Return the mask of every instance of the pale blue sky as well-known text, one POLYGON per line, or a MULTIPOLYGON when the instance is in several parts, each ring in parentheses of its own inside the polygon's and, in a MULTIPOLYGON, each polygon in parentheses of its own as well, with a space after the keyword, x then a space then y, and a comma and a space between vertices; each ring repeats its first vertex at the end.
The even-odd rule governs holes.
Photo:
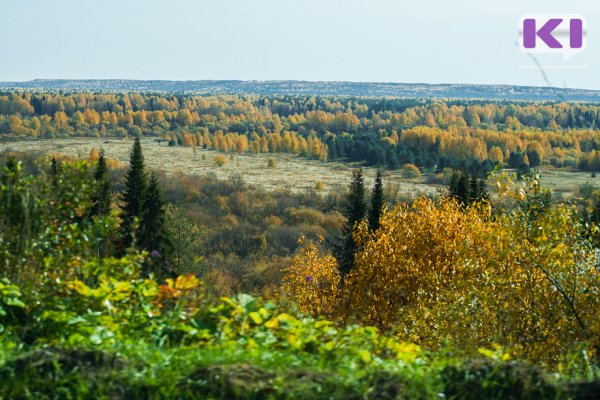
POLYGON ((600 89, 600 37, 594 34, 600 25, 600 3, 596 0, 417 0, 413 1, 387 0, 44 0, 0 0, 0 81, 19 81, 41 78, 111 78, 189 80, 212 79, 270 80, 279 79, 414 82, 439 83, 503 83, 525 85, 545 85, 539 71, 522 69, 533 62, 515 46, 519 18, 525 13, 577 13, 585 16, 589 26, 589 45, 585 51, 564 63, 559 55, 540 56, 541 63, 558 66, 569 65, 584 69, 547 71, 553 85, 594 89, 600 89))

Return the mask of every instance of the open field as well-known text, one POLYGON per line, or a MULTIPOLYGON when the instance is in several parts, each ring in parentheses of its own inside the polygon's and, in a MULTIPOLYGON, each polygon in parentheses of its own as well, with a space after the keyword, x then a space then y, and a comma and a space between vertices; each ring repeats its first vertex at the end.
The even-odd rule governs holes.
POLYGON ((557 169, 545 167, 540 170, 541 176, 541 181, 544 186, 552 189, 555 195, 571 196, 578 193, 578 188, 585 184, 590 184, 600 188, 600 177, 592 178, 590 172, 580 171, 574 171, 563 169, 557 169))
MULTIPOLYGON (((215 166, 214 157, 223 153, 208 149, 197 148, 195 155, 191 148, 177 146, 169 147, 166 142, 156 143, 153 138, 142 138, 146 162, 151 168, 163 171, 167 174, 183 174, 200 176, 210 174, 220 179, 225 179, 239 173, 247 183, 269 190, 284 189, 297 192, 313 189, 318 181, 324 184, 323 192, 335 191, 340 192, 345 190, 351 178, 352 166, 338 162, 323 162, 286 154, 233 155, 233 160, 227 154, 227 163, 221 167, 215 166), (268 159, 275 160, 275 168, 268 167, 268 159)), ((127 163, 132 140, 112 138, 108 139, 86 138, 23 141, 0 143, 0 151, 36 151, 61 154, 79 158, 87 158, 92 148, 104 148, 108 157, 121 163, 127 163)), ((578 188, 584 184, 591 184, 600 187, 600 177, 592 178, 590 172, 563 170, 545 166, 540 169, 543 185, 552 189, 556 195, 568 197, 578 192, 578 188)), ((440 189, 439 185, 426 183, 426 175, 416 179, 404 179, 398 171, 386 171, 384 175, 387 188, 399 196, 416 196, 421 193, 436 194, 440 189)), ((365 174, 369 187, 375 174, 375 168, 364 168, 365 174)))
MULTIPOLYGON (((213 174, 221 180, 239 173, 247 183, 269 190, 284 189, 296 192, 314 189, 318 181, 324 185, 322 191, 327 192, 333 191, 340 192, 345 190, 351 179, 352 168, 345 164, 337 162, 323 162, 286 154, 233 155, 233 160, 227 154, 227 163, 221 167, 215 166, 214 157, 223 153, 216 151, 197 148, 195 155, 191 147, 169 147, 166 142, 156 143, 153 138, 142 138, 142 144, 147 165, 152 169, 161 170, 168 174, 206 175, 213 174), (275 159, 275 168, 268 167, 268 159, 275 159)), ((41 140, 0 143, 0 151, 36 151, 61 154, 79 158, 88 158, 91 148, 104 148, 108 157, 122 163, 128 162, 132 140, 120 139, 73 138, 69 139, 41 140)), ((398 171, 384 173, 385 184, 395 193, 404 196, 415 196, 421 193, 435 194, 439 192, 440 186, 425 183, 423 177, 418 179, 404 179, 398 171)), ((365 168, 366 184, 371 187, 375 172, 375 168, 365 168)))

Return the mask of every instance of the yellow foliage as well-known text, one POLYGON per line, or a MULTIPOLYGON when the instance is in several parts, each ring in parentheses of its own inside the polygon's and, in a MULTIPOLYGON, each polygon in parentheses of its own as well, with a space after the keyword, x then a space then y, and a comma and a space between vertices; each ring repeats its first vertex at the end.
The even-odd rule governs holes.
MULTIPOLYGON (((314 243, 306 243, 294 258, 292 265, 285 270, 285 276, 283 280, 283 290, 293 298, 302 312, 333 317, 336 309, 339 291, 340 276, 337 262, 333 256, 327 255, 320 257, 318 246, 314 243)), ((303 243, 305 238, 301 238, 298 243, 303 243)))
POLYGON ((418 167, 413 164, 404 164, 401 169, 403 177, 411 179, 412 178, 416 178, 420 176, 420 172, 418 167))
POLYGON ((222 155, 218 155, 216 156, 215 156, 213 160, 214 160, 215 164, 220 167, 226 164, 227 160, 228 159, 224 156, 222 155))
POLYGON ((464 209, 452 200, 435 201, 421 197, 411 205, 401 203, 382 215, 380 229, 373 234, 364 223, 357 225, 354 235, 359 250, 356 256, 356 268, 345 278, 343 288, 336 284, 340 278, 333 269, 336 261, 330 256, 319 257, 315 244, 304 247, 285 277, 288 291, 304 311, 376 326, 382 329, 395 331, 400 339, 434 349, 448 340, 465 351, 475 352, 480 348, 503 346, 518 356, 553 365, 578 342, 589 342, 592 349, 600 344, 600 275, 596 269, 597 259, 592 248, 580 235, 579 219, 573 207, 560 205, 536 216, 534 220, 518 210, 494 216, 487 202, 464 209), (307 281, 308 275, 325 284, 315 285, 307 281))
POLYGON ((90 162, 94 162, 98 160, 100 155, 100 154, 96 148, 92 148, 91 152, 90 150, 89 160, 90 162))

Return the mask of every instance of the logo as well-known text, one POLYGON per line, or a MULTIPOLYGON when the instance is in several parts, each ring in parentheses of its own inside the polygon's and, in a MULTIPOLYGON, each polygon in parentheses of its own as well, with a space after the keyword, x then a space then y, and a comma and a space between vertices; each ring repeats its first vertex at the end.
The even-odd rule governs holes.
POLYGON ((582 16, 573 14, 532 14, 521 17, 519 25, 519 44, 522 51, 526 53, 536 53, 563 54, 563 60, 567 60, 585 49, 587 45, 587 22, 582 16))

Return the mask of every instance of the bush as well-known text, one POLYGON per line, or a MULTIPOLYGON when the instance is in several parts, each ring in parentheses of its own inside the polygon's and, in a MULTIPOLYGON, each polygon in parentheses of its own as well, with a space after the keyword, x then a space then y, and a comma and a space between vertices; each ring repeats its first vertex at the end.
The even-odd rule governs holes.
POLYGON ((412 179, 417 178, 421 175, 418 167, 413 164, 404 164, 401 169, 401 172, 404 178, 412 179))
POLYGON ((320 191, 324 190, 325 186, 323 183, 323 182, 318 181, 320 182, 316 182, 315 186, 315 190, 320 191))
POLYGON ((223 155, 216 155, 213 160, 218 167, 220 167, 226 164, 227 162, 227 158, 223 155))
POLYGON ((516 362, 499 362, 491 360, 473 360, 458 366, 448 366, 442 372, 442 377, 445 387, 444 392, 448 398, 473 399, 556 399, 556 389, 548 383, 539 368, 516 362))
POLYGON ((270 158, 269 160, 268 158, 268 162, 267 166, 270 168, 276 168, 276 163, 274 159, 270 158))
POLYGON ((592 184, 586 182, 580 185, 578 191, 581 196, 585 199, 591 199, 593 195, 596 190, 596 187, 592 184))

